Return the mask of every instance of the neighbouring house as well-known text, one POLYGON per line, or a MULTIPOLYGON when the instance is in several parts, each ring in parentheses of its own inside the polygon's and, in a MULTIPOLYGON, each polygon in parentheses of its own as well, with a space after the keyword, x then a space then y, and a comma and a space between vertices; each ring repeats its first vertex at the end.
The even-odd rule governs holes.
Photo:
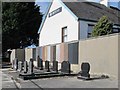
POLYGON ((45 17, 42 23, 38 32, 39 34, 39 46, 43 46, 47 45, 60 43, 72 41, 84 39, 91 37, 91 34, 93 27, 102 16, 107 16, 112 23, 113 21, 114 26, 113 29, 113 33, 115 32, 119 32, 120 28, 120 18, 118 15, 119 12, 120 14, 120 10, 116 8, 109 6, 110 7, 105 7, 108 6, 107 3, 108 0, 101 0, 101 4, 93 2, 80 2, 76 0, 75 0, 72 2, 63 2, 63 0, 53 0, 53 2, 51 2, 45 17), (104 4, 106 5, 103 5, 104 4))

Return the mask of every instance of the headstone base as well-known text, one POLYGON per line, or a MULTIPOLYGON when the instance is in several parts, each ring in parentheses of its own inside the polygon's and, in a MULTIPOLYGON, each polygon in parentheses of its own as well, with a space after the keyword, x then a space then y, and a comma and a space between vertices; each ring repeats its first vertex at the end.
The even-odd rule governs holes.
POLYGON ((79 76, 76 78, 80 79, 85 80, 91 80, 91 78, 90 77, 79 76))

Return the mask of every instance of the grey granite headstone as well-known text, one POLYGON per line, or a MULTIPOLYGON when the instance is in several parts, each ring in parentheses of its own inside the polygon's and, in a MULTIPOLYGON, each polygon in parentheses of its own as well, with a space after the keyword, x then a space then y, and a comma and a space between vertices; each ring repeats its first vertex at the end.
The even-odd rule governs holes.
POLYGON ((33 74, 33 67, 34 67, 33 63, 33 59, 30 59, 29 63, 28 72, 29 74, 33 74))
POLYGON ((45 68, 47 71, 48 73, 50 70, 49 65, 49 61, 45 61, 45 68))
POLYGON ((70 73, 71 69, 70 71, 70 63, 67 61, 63 61, 61 65, 61 72, 66 73, 70 73))
POLYGON ((12 60, 12 69, 14 69, 14 60, 12 60))
POLYGON ((53 71, 59 72, 58 71, 58 61, 53 61, 53 71))
POLYGON ((37 67, 41 69, 39 70, 43 70, 43 63, 42 59, 40 59, 39 55, 37 58, 37 67))
POLYGON ((28 71, 28 65, 27 61, 24 61, 24 73, 27 73, 28 71))
POLYGON ((18 71, 20 71, 21 73, 22 69, 22 63, 23 65, 22 61, 19 61, 18 64, 18 71))
POLYGON ((16 57, 14 60, 14 70, 17 70, 18 68, 18 59, 16 57))

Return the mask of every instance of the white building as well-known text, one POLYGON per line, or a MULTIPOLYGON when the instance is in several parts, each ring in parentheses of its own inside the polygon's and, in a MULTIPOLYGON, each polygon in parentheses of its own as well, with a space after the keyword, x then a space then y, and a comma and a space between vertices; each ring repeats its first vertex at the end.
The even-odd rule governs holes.
MULTIPOLYGON (((90 2, 64 2, 61 0, 53 0, 50 5, 47 13, 38 32, 39 34, 39 46, 43 46, 47 45, 60 43, 65 42, 73 41, 76 40, 85 39, 89 37, 90 37, 93 27, 100 18, 105 15, 106 16, 110 19, 109 20, 113 22, 114 24, 114 28, 115 32, 118 32, 120 28, 120 23, 118 19, 118 12, 120 11, 115 8, 105 7, 107 6, 98 3, 90 2)), ((106 1, 108 0, 104 0, 106 1)))

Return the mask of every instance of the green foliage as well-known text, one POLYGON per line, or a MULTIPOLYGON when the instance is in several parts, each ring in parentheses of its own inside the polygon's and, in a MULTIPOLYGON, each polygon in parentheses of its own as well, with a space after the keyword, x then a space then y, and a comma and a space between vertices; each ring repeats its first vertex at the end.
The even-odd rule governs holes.
POLYGON ((3 2, 2 5, 2 42, 3 40, 2 44, 3 52, 4 52, 8 49, 14 49, 22 47, 26 47, 32 44, 38 45, 38 36, 37 32, 41 23, 42 19, 42 14, 39 12, 40 10, 39 6, 35 5, 35 2, 3 2))
POLYGON ((112 33, 112 29, 113 25, 108 19, 106 16, 104 16, 101 18, 100 19, 96 25, 94 27, 92 33, 92 37, 95 37, 105 35, 112 33))

